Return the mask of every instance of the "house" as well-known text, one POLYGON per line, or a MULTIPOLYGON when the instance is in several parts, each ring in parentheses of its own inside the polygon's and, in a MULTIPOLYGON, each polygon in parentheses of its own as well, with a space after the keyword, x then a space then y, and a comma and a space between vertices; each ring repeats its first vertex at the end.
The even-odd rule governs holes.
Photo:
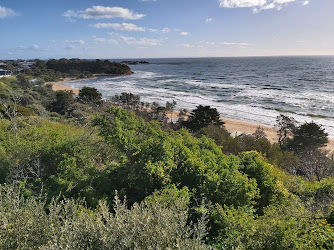
POLYGON ((24 72, 24 69, 22 68, 18 68, 16 69, 11 73, 14 75, 18 75, 24 72))
POLYGON ((10 75, 12 75, 12 71, 8 70, 0 69, 0 77, 12 76, 10 75))
POLYGON ((28 61, 23 61, 25 62, 20 62, 19 65, 24 69, 30 69, 34 66, 36 62, 28 61))

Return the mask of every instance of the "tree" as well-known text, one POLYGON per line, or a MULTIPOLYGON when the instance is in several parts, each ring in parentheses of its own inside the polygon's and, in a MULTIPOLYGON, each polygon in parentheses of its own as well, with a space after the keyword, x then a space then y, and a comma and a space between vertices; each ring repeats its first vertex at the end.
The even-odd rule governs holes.
POLYGON ((171 116, 171 120, 172 126, 173 128, 173 112, 176 105, 177 104, 175 100, 171 101, 173 102, 168 102, 167 100, 166 105, 166 107, 168 111, 170 111, 171 116))
POLYGON ((21 74, 17 76, 17 85, 23 89, 26 89, 31 87, 34 85, 31 82, 26 79, 25 75, 21 74))
MULTIPOLYGON (((1 99, 2 108, 4 109, 3 111, 6 116, 11 122, 12 128, 16 135, 18 134, 17 124, 18 108, 18 103, 22 100, 22 96, 19 96, 17 95, 9 89, 6 90, 11 94, 12 98, 12 104, 8 104, 4 103, 1 99)), ((1 114, 1 108, 0 110, 0 116, 1 114)), ((0 117, 1 119, 1 115, 0 117)))
POLYGON ((194 132, 196 132, 203 128, 207 127, 208 125, 212 124, 220 126, 224 124, 225 123, 220 120, 220 115, 217 110, 216 108, 211 108, 210 106, 206 106, 199 105, 196 109, 191 112, 188 120, 183 122, 182 125, 187 128, 193 131, 194 132))
POLYGON ((140 102, 140 97, 139 95, 135 95, 131 93, 128 93, 124 92, 120 94, 122 95, 116 95, 112 98, 114 103, 116 103, 117 105, 121 105, 124 107, 122 108, 127 108, 132 109, 137 108, 140 102))
POLYGON ((49 105, 48 109, 52 112, 56 112, 62 115, 64 115, 69 109, 71 105, 72 104, 74 103, 73 92, 71 91, 56 91, 55 94, 55 100, 49 105))
POLYGON ((296 129, 295 128, 293 139, 289 141, 288 145, 291 149, 297 153, 299 153, 306 150, 306 151, 311 150, 318 149, 325 146, 325 145, 328 141, 328 133, 326 133, 324 128, 322 128, 322 126, 317 124, 313 122, 309 123, 306 122, 300 126, 296 129))
POLYGON ((159 103, 155 102, 154 101, 151 105, 152 113, 152 118, 157 120, 160 121, 164 121, 166 118, 166 114, 168 110, 167 108, 159 105, 159 103))
POLYGON ((87 87, 83 87, 79 92, 79 97, 78 99, 83 103, 88 104, 92 104, 96 106, 97 106, 101 105, 102 101, 102 94, 95 88, 87 87))
POLYGON ((317 149, 313 149, 315 150, 307 150, 300 153, 299 156, 301 160, 301 163, 298 169, 298 170, 302 175, 307 177, 310 180, 315 179, 313 178, 314 176, 317 181, 321 181, 325 177, 333 176, 333 172, 334 162, 328 158, 327 158, 325 153, 323 150, 317 149))
POLYGON ((278 127, 278 132, 277 132, 279 137, 278 140, 278 142, 281 147, 282 148, 288 137, 292 135, 296 127, 295 125, 296 123, 295 119, 292 117, 288 117, 284 115, 281 114, 279 117, 278 115, 276 120, 277 122, 276 126, 278 127))
POLYGON ((251 135, 253 135, 255 139, 266 138, 266 135, 264 131, 264 130, 265 129, 260 126, 258 126, 254 133, 251 135))
POLYGON ((298 169, 299 173, 311 180, 313 179, 314 175, 318 181, 327 176, 328 170, 331 164, 327 159, 322 149, 328 141, 327 134, 322 126, 317 124, 313 122, 309 123, 307 122, 295 129, 293 138, 288 140, 287 145, 288 148, 293 151, 299 156, 301 163, 298 169))
POLYGON ((179 116, 178 114, 179 117, 178 122, 183 122, 184 121, 186 116, 187 116, 188 110, 183 108, 184 109, 180 109, 179 112, 179 116))

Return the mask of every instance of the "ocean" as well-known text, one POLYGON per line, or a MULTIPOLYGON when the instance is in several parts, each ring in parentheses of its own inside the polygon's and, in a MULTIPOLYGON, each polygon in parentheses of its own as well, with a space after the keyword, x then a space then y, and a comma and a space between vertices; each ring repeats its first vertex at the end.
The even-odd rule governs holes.
POLYGON ((68 82, 71 87, 78 88, 85 86, 97 88, 103 95, 107 100, 116 94, 127 92, 139 95, 144 102, 159 102, 162 106, 168 101, 176 100, 178 109, 185 108, 192 111, 198 105, 208 105, 217 109, 223 117, 267 125, 274 126, 276 122, 276 117, 280 114, 293 117, 300 123, 313 121, 323 126, 330 137, 334 138, 334 56, 306 56, 304 57, 251 57, 229 58, 200 58, 134 59, 147 61, 151 64, 135 65, 129 65, 134 74, 118 77, 105 77, 89 80, 80 80, 68 82))

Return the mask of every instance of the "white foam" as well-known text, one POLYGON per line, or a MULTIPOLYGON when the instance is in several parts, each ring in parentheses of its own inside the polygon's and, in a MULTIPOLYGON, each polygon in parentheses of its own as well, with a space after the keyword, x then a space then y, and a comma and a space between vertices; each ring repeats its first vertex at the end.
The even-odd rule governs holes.
POLYGON ((283 103, 287 106, 292 108, 295 113, 287 113, 288 116, 293 116, 299 123, 309 122, 313 121, 324 126, 330 137, 334 137, 334 119, 328 118, 313 118, 305 116, 312 111, 310 111, 312 107, 316 110, 320 110, 328 108, 333 109, 334 100, 333 94, 314 90, 303 90, 303 92, 295 92, 288 88, 280 90, 276 89, 265 88, 253 85, 248 81, 242 81, 248 84, 239 84, 215 81, 210 82, 203 80, 175 78, 175 76, 169 75, 161 75, 154 72, 136 71, 135 74, 120 77, 108 78, 103 78, 95 80, 70 82, 72 87, 92 86, 98 89, 106 97, 110 97, 123 92, 129 92, 141 96, 141 100, 145 102, 159 102, 162 106, 167 101, 175 100, 177 103, 177 109, 182 108, 193 109, 198 105, 207 105, 217 108, 221 115, 227 117, 267 125, 274 126, 279 112, 272 109, 266 109, 265 104, 265 100, 270 100, 271 103, 283 103), (221 98, 218 93, 223 93, 227 95, 236 95, 227 97, 226 102, 219 102, 221 98))

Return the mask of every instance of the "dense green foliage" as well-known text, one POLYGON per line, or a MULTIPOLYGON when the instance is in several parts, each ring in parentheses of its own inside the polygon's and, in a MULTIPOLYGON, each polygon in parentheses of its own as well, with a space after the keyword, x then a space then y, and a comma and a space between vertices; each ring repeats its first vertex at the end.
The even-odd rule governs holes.
POLYGON ((219 125, 223 125, 224 123, 220 120, 220 116, 217 110, 217 109, 206 106, 199 105, 191 112, 189 117, 187 121, 183 121, 183 126, 195 132, 210 125, 210 124, 219 125))
POLYGON ((47 69, 49 69, 63 73, 70 73, 74 71, 83 72, 88 72, 92 74, 114 74, 116 75, 127 74, 131 72, 129 67, 127 65, 113 62, 106 60, 103 61, 99 60, 92 61, 76 59, 63 59, 57 60, 51 60, 47 61, 46 65, 47 69))
MULTIPOLYGON (((82 89, 78 100, 66 91, 52 92, 49 87, 36 85, 22 88, 15 79, 7 79, 0 85, 1 107, 4 113, 0 117, 0 249, 177 249, 334 249, 334 233, 332 225, 334 221, 334 180, 323 170, 321 178, 314 178, 316 172, 311 172, 309 177, 301 171, 306 162, 292 151, 283 150, 279 144, 272 144, 257 131, 257 136, 243 135, 232 138, 217 120, 217 114, 213 111, 209 122, 195 121, 202 126, 192 130, 169 128, 147 115, 147 110, 138 108, 140 99, 125 92, 114 102, 122 108, 101 101, 99 93, 94 89, 82 89), (33 111, 24 115, 18 111, 20 106, 33 111)), ((282 145, 292 140, 298 140, 298 128, 294 130, 296 137, 282 138, 282 145)), ((203 116, 193 112, 192 120, 203 116)), ((321 162, 322 166, 330 166, 331 162, 321 162)), ((165 109, 174 109, 173 104, 165 109)), ((213 109, 205 108, 210 114, 213 109)), ((300 126, 301 135, 305 128, 300 126)))
POLYGON ((309 123, 307 123, 303 124, 297 128, 295 130, 293 139, 288 141, 287 146, 293 150, 298 153, 304 151, 309 150, 313 150, 322 147, 328 142, 328 138, 327 137, 328 135, 322 127, 317 124, 313 122, 309 123))
POLYGON ((117 196, 114 199, 113 212, 110 212, 106 203, 101 201, 95 210, 87 209, 83 202, 66 199, 62 200, 56 199, 51 202, 46 211, 46 203, 42 200, 33 197, 25 198, 20 191, 10 186, 0 188, 0 220, 2 224, 0 230, 0 249, 7 249, 174 249, 178 248, 185 249, 207 249, 202 240, 206 233, 205 217, 200 218, 197 223, 191 226, 187 225, 188 209, 183 199, 177 199, 172 202, 173 206, 170 206, 163 201, 149 202, 144 201, 139 204, 134 204, 129 210, 124 202, 121 202, 117 196))
POLYGON ((99 92, 98 92, 96 88, 87 87, 83 87, 83 88, 79 90, 79 94, 78 99, 83 103, 91 105, 98 106, 102 104, 102 94, 99 92))
MULTIPOLYGON (((67 59, 63 58, 58 60, 53 59, 46 61, 36 59, 32 61, 33 65, 29 68, 22 68, 22 60, 12 61, 5 61, 6 65, 3 67, 6 69, 23 73, 26 75, 31 76, 31 79, 38 78, 34 80, 46 82, 58 81, 62 78, 68 77, 75 78, 84 78, 91 77, 94 75, 122 75, 132 73, 130 69, 127 65, 121 63, 111 62, 108 60, 103 61, 99 60, 91 61, 93 60, 82 60, 77 58, 67 59)), ((33 87, 33 82, 24 79, 23 74, 19 74, 18 76, 18 81, 17 81, 22 88, 25 89, 33 87)))

